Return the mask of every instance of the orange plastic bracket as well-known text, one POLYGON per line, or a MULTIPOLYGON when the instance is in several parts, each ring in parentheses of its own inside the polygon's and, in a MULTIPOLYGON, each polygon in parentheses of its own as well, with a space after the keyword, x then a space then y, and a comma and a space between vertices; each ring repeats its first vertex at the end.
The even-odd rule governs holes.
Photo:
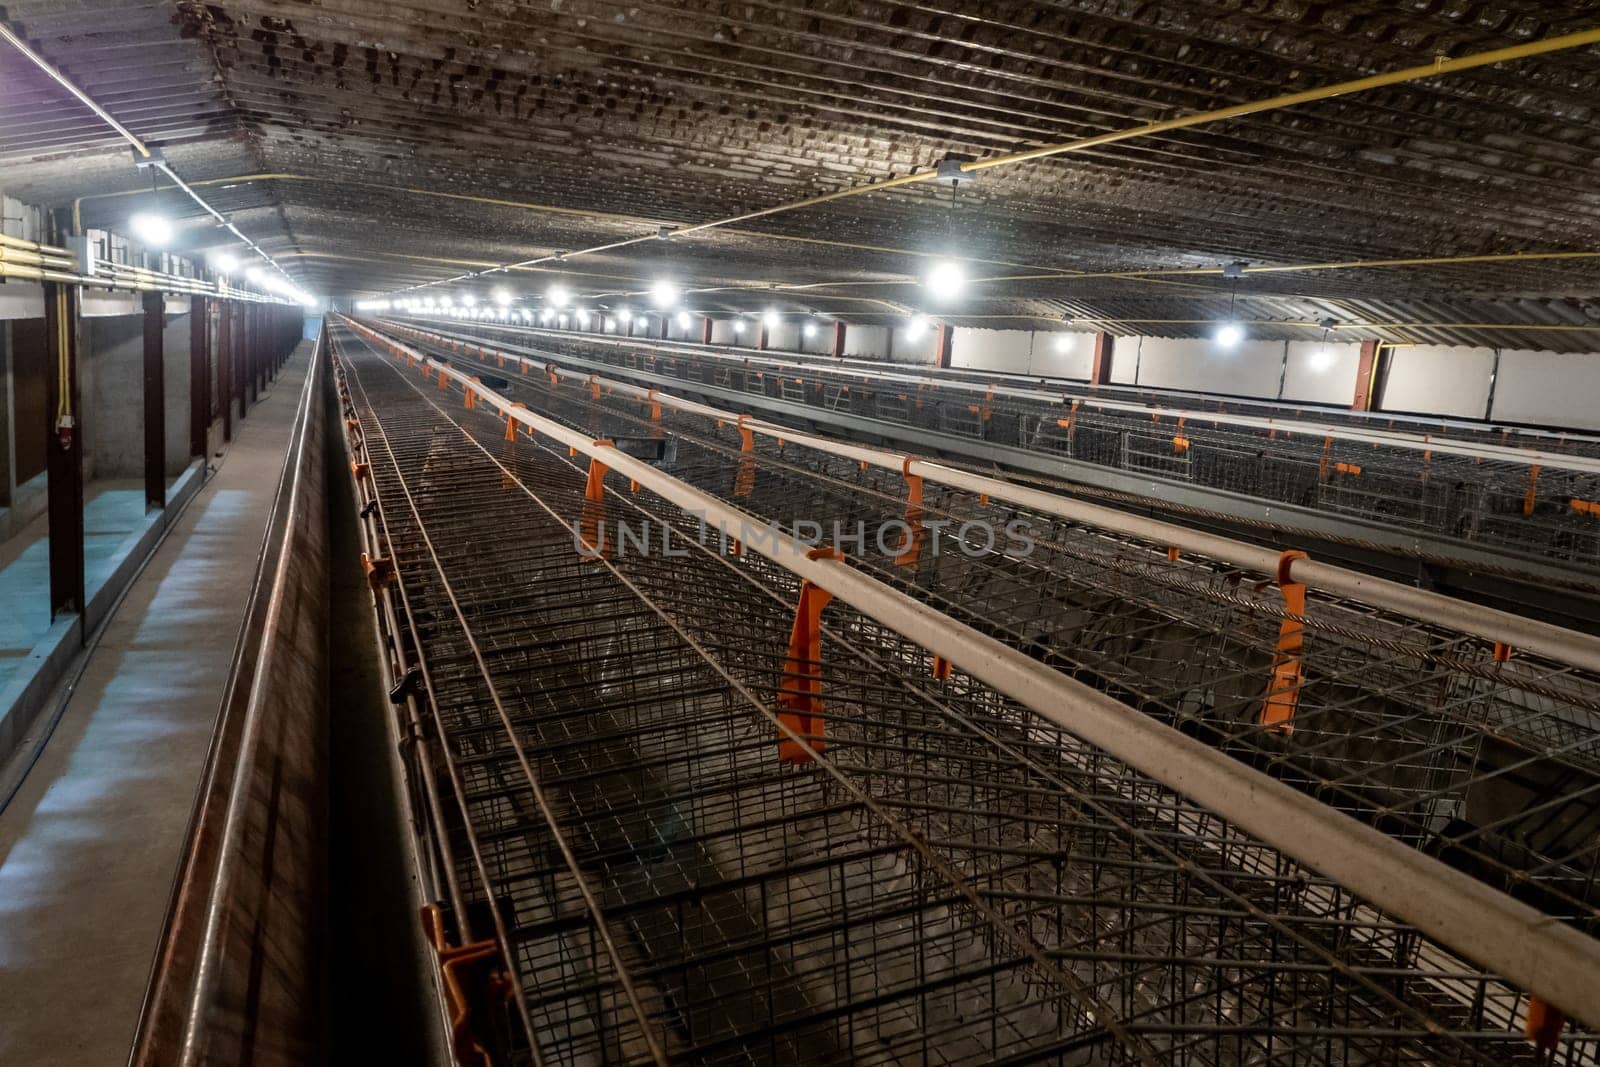
MULTIPOLYGON (((789 640, 778 698, 780 722, 790 730, 806 738, 809 748, 781 732, 778 747, 779 763, 798 766, 815 761, 815 754, 825 750, 822 690, 821 614, 834 595, 806 579, 801 586, 789 640)), ((843 560, 843 555, 836 549, 823 547, 809 550, 808 559, 829 558, 843 560)))
POLYGON ((911 457, 902 457, 902 472, 907 488, 907 501, 904 520, 909 532, 906 547, 895 559, 896 565, 904 567, 915 566, 920 559, 923 537, 921 522, 923 507, 923 478, 909 472, 911 457))
POLYGON ((372 557, 364 551, 359 557, 370 588, 376 592, 386 586, 392 584, 396 581, 397 574, 392 559, 388 557, 372 557))
POLYGON ((1495 662, 1500 663, 1508 662, 1511 657, 1513 650, 1512 646, 1506 643, 1496 641, 1493 647, 1493 658, 1495 662))
POLYGON ((485 964, 490 964, 487 973, 482 975, 482 985, 491 1002, 510 999, 511 986, 502 969, 493 963, 499 956, 498 944, 492 939, 452 948, 447 943, 441 909, 431 902, 420 909, 424 928, 439 968, 449 1010, 452 1053, 455 1062, 463 1067, 489 1067, 491 1061, 489 1053, 477 1038, 472 1021, 473 996, 468 987, 473 972, 483 973, 485 964))
POLYGON ((756 474, 753 431, 747 425, 750 415, 741 413, 737 423, 741 439, 741 454, 734 481, 733 493, 734 497, 747 497, 753 490, 756 474))
POLYGON ((1333 437, 1330 435, 1325 437, 1319 465, 1319 480, 1326 480, 1328 473, 1330 457, 1330 453, 1333 441, 1333 437))
POLYGON ((1336 473, 1352 476, 1360 476, 1363 468, 1357 464, 1347 463, 1342 461, 1335 464, 1336 473))
POLYGON ((1535 509, 1537 481, 1541 470, 1541 465, 1532 465, 1530 469, 1530 476, 1523 503, 1523 513, 1530 516, 1535 509))
POLYGON ((936 680, 945 681, 950 678, 952 671, 952 662, 940 656, 934 655, 932 663, 932 675, 936 680))
MULTIPOLYGON (((592 457, 589 465, 579 526, 580 542, 589 558, 606 558, 607 548, 602 524, 605 516, 605 499, 604 480, 610 467, 598 457, 592 457)), ((598 439, 593 442, 595 446, 614 447, 614 442, 606 439, 598 439)))
POLYGON ((1303 681, 1302 657, 1304 636, 1305 585, 1291 580, 1291 568, 1294 560, 1308 558, 1305 552, 1290 550, 1280 554, 1276 581, 1283 597, 1286 614, 1281 623, 1266 697, 1260 715, 1260 723, 1270 732, 1286 736, 1293 733, 1293 722, 1303 681))
POLYGON ((1191 443, 1187 437, 1176 435, 1172 437, 1173 450, 1175 454, 1181 454, 1189 450, 1191 443))
POLYGON ((1571 498, 1570 504, 1573 511, 1582 514, 1588 514, 1600 518, 1600 501, 1593 501, 1571 498))
POLYGON ((1542 1053, 1551 1054, 1555 1051, 1566 1020, 1563 1012, 1539 998, 1530 995, 1525 1020, 1525 1033, 1528 1039, 1542 1053))

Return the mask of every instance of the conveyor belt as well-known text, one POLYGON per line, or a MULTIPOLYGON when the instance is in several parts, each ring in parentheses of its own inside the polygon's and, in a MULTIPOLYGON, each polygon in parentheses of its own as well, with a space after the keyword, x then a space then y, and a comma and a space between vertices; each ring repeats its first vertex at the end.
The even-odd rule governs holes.
MULTIPOLYGON (((1535 1062, 1520 1029, 1523 996, 1249 835, 960 673, 937 680, 924 650, 842 605, 823 617, 827 747, 813 760, 781 761, 778 703, 798 589, 793 575, 756 557, 699 545, 693 519, 648 491, 608 493, 606 506, 664 530, 671 550, 582 560, 571 523, 584 514, 586 472, 561 449, 506 434, 502 423, 335 329, 405 618, 434 726, 421 746, 443 770, 435 853, 447 859, 458 939, 494 936, 504 948, 516 987, 506 1029, 481 1028, 501 1059, 567 1063, 609 1061, 952 1063, 1535 1062)), ((1152 596, 1161 582, 1108 547, 1096 557, 1055 549, 1049 566, 1080 575, 1100 569, 1152 596)), ((686 444, 679 473, 720 479, 715 447, 686 444)), ((935 574, 934 592, 962 610, 952 576, 935 574)), ((1562 1049, 1592 1059, 1592 1038, 1569 1033, 1562 1049)), ((1014 589, 992 593, 991 609, 1014 601, 1035 608, 1014 589)), ((784 461, 763 456, 756 488, 784 461)))

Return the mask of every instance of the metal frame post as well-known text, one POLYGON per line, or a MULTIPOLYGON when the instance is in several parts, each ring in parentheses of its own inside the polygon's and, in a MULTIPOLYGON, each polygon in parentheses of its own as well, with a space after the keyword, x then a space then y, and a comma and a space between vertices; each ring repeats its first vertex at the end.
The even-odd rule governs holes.
POLYGON ((189 358, 190 383, 189 394, 189 456, 204 456, 207 450, 207 432, 210 420, 209 345, 210 339, 209 320, 210 306, 205 296, 193 295, 190 301, 190 335, 189 358))
POLYGON ((78 352, 80 339, 79 291, 73 284, 43 282, 46 312, 47 400, 52 417, 48 429, 47 456, 47 502, 51 617, 63 612, 82 613, 85 607, 83 446, 84 430, 81 407, 78 352))
POLYGON ((161 509, 165 507, 165 436, 164 331, 165 319, 164 296, 158 292, 143 293, 143 420, 144 442, 144 483, 147 508, 161 509))

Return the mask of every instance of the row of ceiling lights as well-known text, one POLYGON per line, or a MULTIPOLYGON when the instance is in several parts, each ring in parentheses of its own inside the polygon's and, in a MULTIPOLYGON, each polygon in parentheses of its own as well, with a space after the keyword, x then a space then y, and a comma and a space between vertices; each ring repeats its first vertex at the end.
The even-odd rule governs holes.
MULTIPOLYGON (((496 290, 495 301, 498 307, 478 307, 476 298, 470 294, 463 295, 458 302, 449 297, 363 300, 354 304, 357 311, 385 311, 394 310, 427 314, 442 314, 457 317, 498 317, 502 319, 521 317, 524 321, 549 323, 566 317, 565 303, 548 303, 535 315, 534 310, 513 308, 514 299, 505 290, 496 290)), ((600 316, 605 329, 614 329, 619 323, 625 327, 635 320, 644 321, 646 314, 634 312, 622 305, 609 313, 578 307, 571 309, 574 319, 580 327, 586 327, 593 316, 600 316)), ((747 325, 745 318, 757 318, 769 329, 778 327, 785 313, 768 308, 758 316, 734 317, 732 328, 736 334, 743 334, 747 325)), ((917 340, 926 333, 929 324, 926 316, 914 315, 907 319, 902 331, 908 340, 917 340)), ((673 317, 679 328, 686 330, 692 325, 693 317, 688 310, 681 310, 673 317)), ((802 335, 808 338, 816 336, 818 323, 808 318, 801 326, 802 335)))
MULTIPOLYGON (((968 279, 961 264, 951 259, 934 263, 922 280, 934 301, 945 303, 955 300, 965 289, 968 279)), ((359 310, 451 310, 454 305, 450 297, 405 298, 362 301, 356 305, 359 310)), ((1229 311, 1229 318, 1219 323, 1211 336, 1219 348, 1234 349, 1248 336, 1243 325, 1229 311)), ((676 307, 682 296, 682 289, 670 279, 659 279, 651 285, 650 296, 655 306, 664 312, 676 307)), ((555 317, 551 309, 563 309, 572 299, 570 291, 560 283, 553 283, 545 293, 545 307, 539 318, 548 323, 555 317)), ((925 315, 911 314, 903 329, 908 339, 917 340, 927 331, 928 321, 925 315)), ((491 291, 495 303, 508 308, 516 298, 503 285, 491 291)), ((781 312, 768 308, 760 317, 770 329, 781 321, 781 312)), ((622 307, 614 313, 625 325, 634 317, 628 308, 622 307)), ((1241 264, 1230 264, 1224 275, 1230 278, 1242 277, 1241 264)), ((688 328, 691 319, 686 311, 676 316, 680 328, 688 328)), ((461 298, 462 308, 471 309, 477 301, 469 294, 461 298)), ((806 336, 814 336, 816 326, 813 322, 802 327, 806 336)), ((577 313, 581 324, 586 324, 588 313, 580 308, 577 313)), ((736 319, 734 330, 742 334, 744 323, 736 319)), ((1322 323, 1325 333, 1333 325, 1330 319, 1322 323)), ((1065 340, 1056 342, 1059 351, 1066 347, 1065 340)), ((613 328, 612 318, 606 318, 606 328, 613 328)))
MULTIPOLYGON (((266 266, 277 267, 264 257, 260 264, 252 264, 242 270, 243 277, 249 284, 306 306, 316 307, 320 301, 280 274, 267 270, 266 266)), ((175 239, 175 229, 172 222, 163 215, 149 212, 139 212, 129 217, 128 222, 129 234, 147 248, 162 249, 169 247, 175 239)), ((215 251, 207 255, 207 264, 218 274, 227 277, 237 276, 241 271, 241 260, 235 255, 225 251, 215 251)))

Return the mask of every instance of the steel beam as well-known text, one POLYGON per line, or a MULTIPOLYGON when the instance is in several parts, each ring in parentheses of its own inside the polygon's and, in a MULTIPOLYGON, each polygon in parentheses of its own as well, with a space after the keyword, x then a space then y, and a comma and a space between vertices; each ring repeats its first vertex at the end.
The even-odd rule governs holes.
POLYGON ((45 282, 47 369, 47 402, 50 415, 47 446, 47 498, 51 619, 62 613, 82 613, 85 607, 83 445, 85 428, 82 423, 78 354, 79 340, 78 287, 67 283, 45 282))
POLYGON ((217 307, 217 347, 219 398, 222 410, 223 442, 232 441, 235 388, 234 383, 234 364, 235 338, 234 323, 234 303, 225 301, 217 307))
POLYGON ((1100 331, 1095 334, 1092 365, 1089 385, 1094 386, 1111 384, 1115 344, 1115 337, 1104 331, 1100 331))
POLYGON ((143 461, 146 508, 163 509, 166 503, 165 482, 165 434, 164 331, 165 320, 164 297, 159 291, 143 294, 143 383, 142 387, 144 451, 143 461))
POLYGON ((1365 412, 1375 410, 1377 401, 1376 392, 1380 367, 1379 342, 1375 340, 1368 340, 1361 343, 1354 395, 1351 405, 1352 410, 1365 412))
POLYGON ((204 296, 191 296, 189 363, 190 377, 189 400, 189 454, 193 457, 204 457, 208 448, 207 436, 210 419, 210 389, 209 370, 210 330, 209 326, 210 304, 204 296))

